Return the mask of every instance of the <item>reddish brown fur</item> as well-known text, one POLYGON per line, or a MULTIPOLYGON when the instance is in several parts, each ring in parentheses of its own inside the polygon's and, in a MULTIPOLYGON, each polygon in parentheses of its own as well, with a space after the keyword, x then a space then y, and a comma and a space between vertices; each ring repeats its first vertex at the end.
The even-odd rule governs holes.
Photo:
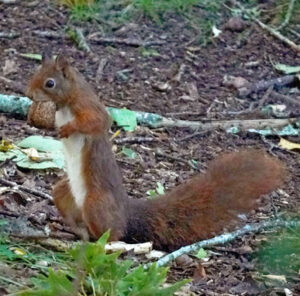
POLYGON ((58 182, 55 186, 52 193, 54 200, 54 202, 59 211, 68 225, 71 226, 72 230, 84 240, 88 240, 89 236, 83 223, 82 214, 74 202, 74 198, 71 192, 67 178, 64 178, 58 182))
POLYGON ((203 239, 208 238, 222 231, 225 227, 230 229, 240 221, 237 215, 248 212, 257 206, 257 199, 258 197, 271 191, 282 184, 285 174, 282 164, 277 160, 268 156, 261 151, 253 150, 247 150, 236 153, 232 153, 226 154, 217 159, 210 164, 209 169, 205 175, 197 175, 185 184, 180 185, 164 196, 151 201, 145 211, 150 211, 150 223, 152 228, 155 246, 159 248, 168 249, 173 249, 203 239))
POLYGON ((128 198, 122 184, 121 176, 112 151, 107 131, 110 125, 110 121, 104 107, 82 76, 62 58, 57 58, 56 62, 48 60, 44 61, 42 68, 33 78, 29 86, 28 94, 36 101, 47 99, 55 102, 59 107, 68 105, 76 118, 62 127, 59 132, 61 137, 68 137, 73 133, 78 132, 87 135, 82 157, 83 164, 82 174, 86 183, 87 191, 83 207, 80 211, 76 206, 67 181, 61 181, 56 185, 53 193, 55 204, 71 226, 82 236, 81 223, 85 225, 92 237, 97 238, 107 229, 111 229, 111 240, 123 239, 128 242, 153 240, 155 248, 170 250, 211 236, 222 231, 224 227, 231 228, 239 222, 237 215, 241 213, 246 213, 256 207, 256 201, 259 196, 269 192, 281 185, 285 175, 285 169, 279 161, 266 155, 260 151, 250 150, 226 154, 214 161, 205 175, 197 175, 188 182, 177 187, 162 197, 152 200, 136 200, 128 198), (44 81, 49 77, 55 77, 58 83, 56 92, 49 92, 43 88, 44 81))

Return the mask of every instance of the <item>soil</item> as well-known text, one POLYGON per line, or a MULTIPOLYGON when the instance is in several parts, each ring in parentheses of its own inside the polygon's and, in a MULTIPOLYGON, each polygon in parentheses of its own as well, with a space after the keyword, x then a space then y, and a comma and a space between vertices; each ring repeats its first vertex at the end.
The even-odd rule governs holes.
MULTIPOLYGON (((84 34, 91 49, 90 54, 80 50, 63 31, 68 22, 68 11, 47 1, 25 1, 14 4, 0 4, 0 32, 13 31, 20 34, 17 38, 0 38, 0 60, 2 75, 13 83, 4 82, 0 78, 0 92, 4 94, 23 94, 13 86, 17 84, 25 86, 39 62, 21 57, 19 53, 40 53, 51 48, 52 54, 64 53, 94 87, 102 101, 108 106, 153 112, 172 118, 190 120, 260 118, 264 115, 254 112, 245 112, 252 104, 256 106, 265 95, 265 91, 243 98, 238 97, 237 90, 224 84, 224 78, 230 76, 241 77, 252 83, 262 80, 267 80, 281 76, 274 69, 272 62, 294 65, 300 65, 300 55, 249 21, 241 32, 225 29, 229 18, 228 11, 221 13, 218 27, 223 31, 219 38, 211 38, 206 46, 199 46, 199 32, 187 25, 187 21, 177 15, 168 15, 163 24, 156 24, 144 17, 104 34, 111 37, 165 42, 161 45, 150 46, 156 51, 122 44, 98 44, 93 41, 93 34, 99 31, 101 25, 94 23, 84 23, 84 34), (35 30, 56 32, 63 38, 47 38, 34 35, 35 30), (7 61, 14 62, 12 69, 7 73, 4 66, 7 61), (104 63, 103 72, 98 66, 104 63)), ((291 216, 300 210, 299 190, 300 186, 299 154, 279 148, 277 136, 263 137, 257 134, 246 132, 232 134, 219 130, 201 133, 185 128, 167 128, 151 129, 139 126, 134 133, 121 132, 118 138, 137 136, 151 136, 157 141, 124 145, 139 153, 137 158, 130 160, 120 153, 123 145, 114 145, 118 161, 123 173, 125 186, 132 198, 143 198, 148 190, 154 189, 158 181, 162 183, 166 190, 185 180, 199 171, 205 171, 209 161, 225 151, 236 151, 247 147, 262 148, 282 160, 287 166, 291 176, 282 189, 270 194, 258 209, 247 217, 247 222, 258 222, 284 214, 291 216), (189 164, 192 159, 198 162, 196 169, 189 164), (158 147, 164 156, 154 153, 158 147)), ((299 277, 289 277, 287 283, 267 282, 259 276, 259 271, 251 255, 261 241, 266 239, 266 234, 247 235, 225 246, 210 248, 210 260, 204 263, 194 258, 190 264, 173 263, 169 273, 169 281, 192 277, 193 281, 184 295, 194 293, 198 295, 286 295, 283 288, 288 288, 296 295, 300 295, 299 277)), ((37 229, 43 230, 47 225, 58 238, 74 238, 67 226, 63 225, 62 220, 51 202, 27 193, 12 190, 0 194, 0 217, 33 225, 37 229)), ((62 173, 57 171, 39 172, 18 169, 11 160, 1 164, 1 175, 8 180, 51 194, 51 187, 62 173)), ((25 118, 1 113, 0 117, 1 133, 2 138, 14 141, 36 134, 56 136, 56 131, 39 130, 28 125, 25 118)), ((300 107, 271 94, 265 104, 285 104, 290 117, 300 114, 300 107)), ((299 87, 285 87, 274 91, 299 99, 299 87)), ((269 9, 274 6, 273 1, 263 1, 264 8, 269 9)), ((285 138, 298 143, 298 138, 285 138)))

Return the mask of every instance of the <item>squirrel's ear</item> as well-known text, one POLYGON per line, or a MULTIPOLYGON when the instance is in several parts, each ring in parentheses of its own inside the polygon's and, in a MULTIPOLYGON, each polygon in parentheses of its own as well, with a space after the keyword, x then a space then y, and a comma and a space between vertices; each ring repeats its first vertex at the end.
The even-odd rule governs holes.
POLYGON ((52 59, 52 58, 51 54, 47 51, 46 51, 42 53, 42 63, 43 65, 50 62, 52 59))
POLYGON ((56 58, 55 63, 57 70, 62 71, 65 77, 66 76, 67 78, 69 71, 69 63, 68 61, 63 55, 59 54, 56 58))

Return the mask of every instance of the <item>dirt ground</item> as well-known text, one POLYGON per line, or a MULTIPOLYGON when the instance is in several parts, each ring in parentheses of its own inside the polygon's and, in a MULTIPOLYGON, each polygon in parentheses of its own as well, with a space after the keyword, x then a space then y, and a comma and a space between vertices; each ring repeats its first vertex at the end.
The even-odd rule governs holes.
MULTIPOLYGON (((240 112, 248 109, 251 103, 258 104, 266 91, 244 98, 239 98, 235 89, 223 84, 226 76, 242 77, 251 82, 275 78, 281 75, 273 69, 272 62, 294 65, 300 65, 300 55, 250 22, 239 32, 225 29, 229 16, 224 9, 218 27, 223 31, 219 38, 212 38, 204 48, 197 42, 199 32, 187 25, 185 20, 170 14, 164 24, 157 25, 142 17, 136 22, 127 24, 106 34, 112 37, 164 42, 160 45, 151 46, 155 54, 148 49, 120 44, 98 44, 92 40, 93 34, 99 31, 99 24, 87 23, 83 31, 91 48, 90 54, 79 50, 63 31, 68 21, 67 10, 55 6, 47 1, 25 1, 20 4, 0 4, 0 32, 14 31, 20 34, 17 38, 0 38, 0 62, 2 70, 6 61, 14 61, 13 71, 1 75, 21 86, 19 91, 11 84, 0 79, 0 93, 5 94, 20 94, 39 62, 21 57, 18 53, 40 53, 51 48, 53 54, 64 53, 95 88, 101 100, 108 106, 153 112, 172 118, 190 120, 263 118, 258 112, 240 112), (35 35, 36 30, 55 32, 60 34, 63 38, 48 38, 35 35), (182 77, 174 79, 180 71, 182 77)), ((299 154, 281 149, 276 145, 280 139, 276 136, 265 138, 253 133, 242 132, 235 135, 219 130, 199 133, 187 128, 168 128, 150 129, 146 127, 140 127, 132 134, 121 133, 118 138, 129 136, 152 136, 157 141, 138 144, 125 144, 140 156, 133 160, 126 159, 120 152, 122 145, 115 145, 118 162, 122 169, 125 186, 132 198, 145 197, 147 191, 156 187, 156 182, 160 181, 168 190, 197 172, 189 163, 190 159, 197 160, 198 171, 205 171, 208 162, 224 151, 235 151, 248 147, 262 148, 282 160, 287 166, 291 176, 282 189, 269 195, 258 210, 248 216, 248 222, 258 222, 284 214, 292 215, 300 209, 299 187, 300 181, 299 154), (159 146, 164 156, 154 153, 159 146)), ((288 288, 296 295, 300 295, 299 278, 290 277, 284 285, 277 282, 267 283, 260 278, 251 254, 261 241, 265 239, 265 234, 245 236, 225 246, 212 248, 209 261, 199 266, 196 259, 186 266, 177 262, 172 265, 169 276, 170 281, 190 277, 194 279, 186 296, 193 292, 198 295, 285 295, 283 288, 288 288)), ((73 238, 72 234, 67 231, 53 205, 49 202, 24 193, 25 197, 13 192, 0 196, 0 217, 12 219, 21 216, 39 230, 48 225, 58 236, 73 238)), ((62 172, 35 172, 18 169, 11 160, 1 164, 2 177, 50 194, 52 186, 62 172)), ((3 139, 18 140, 32 134, 57 135, 54 131, 39 130, 26 124, 26 118, 1 113, 0 117, 1 135, 3 139)), ((286 104, 291 117, 300 114, 299 106, 275 97, 271 94, 265 104, 286 104)), ((275 90, 283 94, 288 94, 291 87, 275 90)), ((299 100, 299 88, 289 95, 299 100)), ((263 1, 266 8, 273 7, 272 1, 263 1)), ((299 142, 298 137, 286 138, 294 142, 299 142)))

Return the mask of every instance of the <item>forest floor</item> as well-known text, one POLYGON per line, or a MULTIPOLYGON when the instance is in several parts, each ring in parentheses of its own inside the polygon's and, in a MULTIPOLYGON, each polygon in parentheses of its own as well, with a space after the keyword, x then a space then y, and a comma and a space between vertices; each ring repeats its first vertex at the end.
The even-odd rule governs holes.
MULTIPOLYGON (((166 16, 163 23, 158 24, 144 17, 126 23, 108 32, 102 29, 101 24, 94 22, 84 23, 84 34, 91 50, 89 54, 79 49, 63 30, 69 23, 68 10, 47 1, 23 1, 15 4, 0 4, 0 32, 14 31, 20 35, 14 38, 0 38, 0 51, 1 77, 7 78, 10 82, 0 79, 0 93, 22 95, 22 90, 39 62, 21 57, 19 53, 40 53, 51 48, 53 54, 64 53, 94 87, 100 98, 107 106, 157 113, 170 118, 197 121, 270 118, 269 114, 263 114, 259 109, 251 110, 252 106, 257 107, 264 97, 264 105, 285 105, 289 117, 300 116, 300 106, 283 99, 287 96, 300 100, 300 90, 295 85, 278 88, 268 95, 266 90, 245 97, 239 97, 236 89, 224 83, 230 76, 243 78, 252 83, 262 80, 266 81, 283 75, 274 70, 272 62, 300 66, 300 55, 249 20, 239 29, 228 22, 231 17, 230 11, 224 7, 219 16, 217 27, 223 32, 217 37, 209 37, 205 45, 199 43, 202 32, 190 24, 186 19, 171 13, 166 16), (94 40, 103 36, 116 38, 120 40, 159 41, 160 44, 146 47, 127 45, 123 43, 101 43, 94 40), (34 34, 37 30, 53 32, 60 36, 49 38, 34 34), (15 85, 21 86, 17 91, 15 85)), ((291 176, 281 189, 267 196, 258 210, 247 216, 247 223, 262 221, 284 215, 291 216, 300 210, 300 158, 298 153, 280 148, 278 144, 280 138, 276 135, 265 137, 245 130, 235 134, 219 129, 200 131, 185 128, 171 127, 152 129, 140 125, 133 133, 122 132, 117 138, 132 137, 151 137, 156 140, 152 142, 125 144, 114 144, 118 162, 122 170, 124 183, 131 198, 145 198, 147 191, 156 188, 158 180, 167 190, 187 179, 198 171, 205 172, 208 162, 225 151, 237 151, 243 148, 260 148, 276 156, 285 163, 291 176), (120 152, 123 146, 133 149, 139 156, 130 160, 120 152)), ((257 235, 247 235, 221 247, 210 248, 209 259, 199 267, 199 259, 194 258, 188 265, 173 263, 169 273, 169 280, 173 281, 189 277, 194 279, 185 295, 195 294, 200 295, 286 295, 284 288, 288 288, 296 295, 300 295, 299 275, 291 273, 286 282, 268 280, 261 276, 262 269, 252 254, 270 234, 265 233, 257 235)), ((62 237, 74 238, 62 221, 51 201, 12 189, 0 192, 0 218, 17 221, 21 217, 23 222, 43 231, 46 226, 62 237)), ((1 176, 8 180, 51 194, 51 187, 63 172, 59 171, 46 172, 19 169, 12 160, 1 163, 1 176)), ((16 142, 30 135, 38 134, 56 137, 55 131, 39 130, 28 125, 24 117, 0 113, 1 137, 16 142)), ((0 280, 0 294, 5 295, 11 290, 15 282, 23 282, 34 273, 28 266, 26 270, 8 271, 8 265, 0 262, 0 273, 12 281, 0 280)), ((271 24, 275 16, 275 1, 262 1, 261 9, 266 12, 260 19, 271 24)), ((300 44, 300 37, 288 34, 290 38, 300 44)), ((299 137, 287 137, 290 141, 299 142, 299 137)), ((300 26, 296 24, 295 29, 300 34, 300 26)), ((201 16, 202 8, 195 8, 201 16)), ((118 129, 114 126, 112 132, 118 129)))

